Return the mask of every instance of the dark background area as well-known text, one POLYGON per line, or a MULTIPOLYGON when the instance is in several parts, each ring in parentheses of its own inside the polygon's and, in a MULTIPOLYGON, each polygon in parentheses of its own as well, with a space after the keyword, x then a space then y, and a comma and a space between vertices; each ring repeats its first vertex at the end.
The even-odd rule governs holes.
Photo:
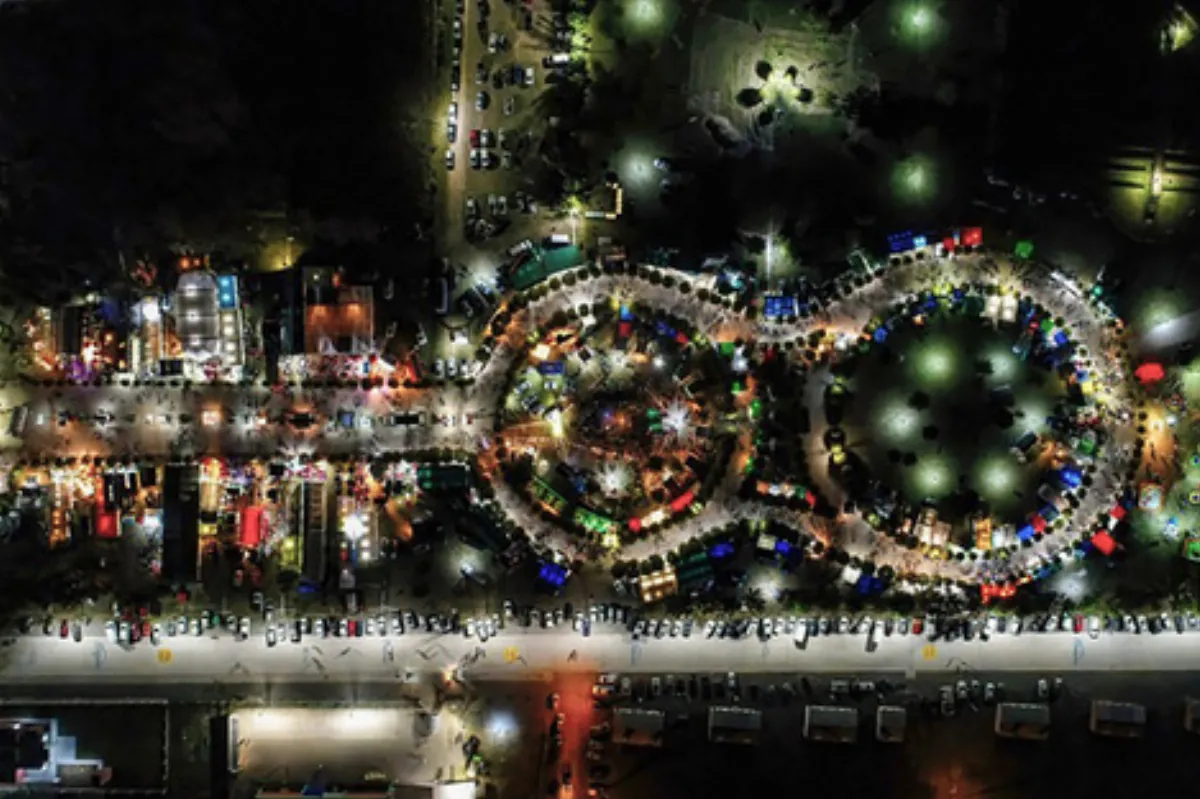
POLYGON ((0 10, 0 152, 10 207, 0 235, 5 281, 46 293, 76 287, 86 277, 101 285, 120 271, 120 261, 182 244, 239 258, 261 246, 263 220, 281 220, 333 245, 407 247, 424 216, 423 159, 414 156, 413 120, 422 117, 432 43, 424 20, 428 4, 335 0, 296 3, 283 0, 143 3, 120 0, 100 4, 74 0, 4 5, 0 10), (21 275, 37 274, 36 284, 26 287, 21 275))

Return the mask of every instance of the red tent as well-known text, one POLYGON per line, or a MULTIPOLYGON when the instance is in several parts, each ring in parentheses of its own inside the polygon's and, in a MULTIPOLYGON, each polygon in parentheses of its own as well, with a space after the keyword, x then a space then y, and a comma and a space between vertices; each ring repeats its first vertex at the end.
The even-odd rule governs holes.
POLYGON ((981 227, 969 227, 962 230, 961 240, 964 247, 980 247, 983 242, 983 232, 981 227))
POLYGON ((695 498, 694 492, 690 490, 675 499, 670 503, 671 510, 675 513, 679 513, 688 508, 695 498))
POLYGON ((1092 544, 1102 553, 1107 556, 1111 556, 1118 545, 1108 532, 1103 530, 1096 533, 1091 539, 1092 544))
POLYGON ((96 532, 96 538, 113 539, 117 538, 119 534, 118 517, 117 512, 113 511, 105 511, 102 510, 97 513, 96 532))
POLYGON ((263 510, 260 506, 249 506, 242 509, 241 518, 240 542, 242 546, 249 549, 258 547, 261 540, 261 526, 263 510))
POLYGON ((1160 363, 1154 362, 1145 362, 1138 367, 1135 372, 1135 377, 1144 385, 1160 382, 1164 379, 1165 375, 1164 367, 1160 363))

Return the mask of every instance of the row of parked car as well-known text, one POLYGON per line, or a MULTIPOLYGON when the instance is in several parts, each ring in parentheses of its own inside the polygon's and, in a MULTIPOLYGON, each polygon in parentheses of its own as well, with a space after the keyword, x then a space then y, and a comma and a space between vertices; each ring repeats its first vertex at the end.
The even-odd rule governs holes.
MULTIPOLYGON (((810 638, 833 635, 902 636, 928 635, 929 640, 986 639, 992 635, 1007 634, 1066 632, 1096 638, 1102 633, 1130 632, 1155 634, 1173 630, 1180 634, 1190 630, 1200 630, 1200 616, 1190 612, 1172 615, 1161 611, 1157 614, 1135 614, 1101 616, 1065 613, 1048 614, 1032 617, 1006 615, 893 618, 876 619, 869 615, 853 619, 847 616, 752 618, 705 621, 703 629, 704 637, 736 639, 753 636, 763 641, 782 636, 793 636, 797 645, 802 645, 810 638)), ((691 637, 695 621, 685 617, 673 619, 634 618, 627 625, 634 638, 691 637)))

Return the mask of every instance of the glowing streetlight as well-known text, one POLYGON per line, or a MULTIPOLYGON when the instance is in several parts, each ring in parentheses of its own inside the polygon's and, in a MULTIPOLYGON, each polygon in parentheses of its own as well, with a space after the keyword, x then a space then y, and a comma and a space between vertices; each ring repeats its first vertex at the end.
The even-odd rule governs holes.
POLYGON ((1016 475, 1013 462, 1008 458, 997 456, 988 459, 981 463, 978 471, 979 488, 981 492, 993 498, 998 498, 1008 494, 1015 488, 1016 480, 1016 475))
POLYGON ((914 363, 916 377, 927 386, 934 387, 942 387, 953 380, 957 372, 957 362, 955 350, 947 343, 941 342, 932 342, 917 353, 914 363))
POLYGON ((916 6, 910 13, 909 19, 910 25, 914 31, 919 33, 926 31, 931 27, 932 21, 932 15, 928 8, 921 6, 916 6))
POLYGON ((927 498, 937 498, 950 492, 954 484, 954 478, 946 461, 936 456, 926 456, 919 459, 914 476, 916 488, 927 498))
POLYGON ((915 156, 897 163, 893 169, 893 187, 897 196, 907 201, 917 203, 924 202, 930 199, 936 190, 935 173, 932 162, 927 158, 920 156, 915 156))
POLYGON ((662 23, 664 15, 660 0, 630 0, 627 6, 627 16, 631 23, 640 29, 647 30, 655 29, 662 23))
POLYGON ((918 429, 920 417, 917 411, 899 402, 897 402, 884 410, 883 422, 882 426, 887 437, 893 441, 902 441, 910 439, 918 429))

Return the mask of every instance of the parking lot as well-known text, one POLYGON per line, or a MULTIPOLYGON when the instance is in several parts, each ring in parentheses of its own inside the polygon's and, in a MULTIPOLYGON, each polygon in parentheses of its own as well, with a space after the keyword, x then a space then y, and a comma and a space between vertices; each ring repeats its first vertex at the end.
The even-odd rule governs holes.
POLYGON ((503 242, 527 234, 541 211, 524 190, 525 164, 535 155, 542 128, 537 102, 548 76, 542 60, 550 53, 545 27, 548 13, 523 2, 490 2, 486 0, 456 0, 445 5, 449 55, 445 86, 448 110, 440 159, 446 176, 445 243, 463 269, 458 278, 466 277, 486 262, 471 253, 471 245, 504 234, 503 242))

